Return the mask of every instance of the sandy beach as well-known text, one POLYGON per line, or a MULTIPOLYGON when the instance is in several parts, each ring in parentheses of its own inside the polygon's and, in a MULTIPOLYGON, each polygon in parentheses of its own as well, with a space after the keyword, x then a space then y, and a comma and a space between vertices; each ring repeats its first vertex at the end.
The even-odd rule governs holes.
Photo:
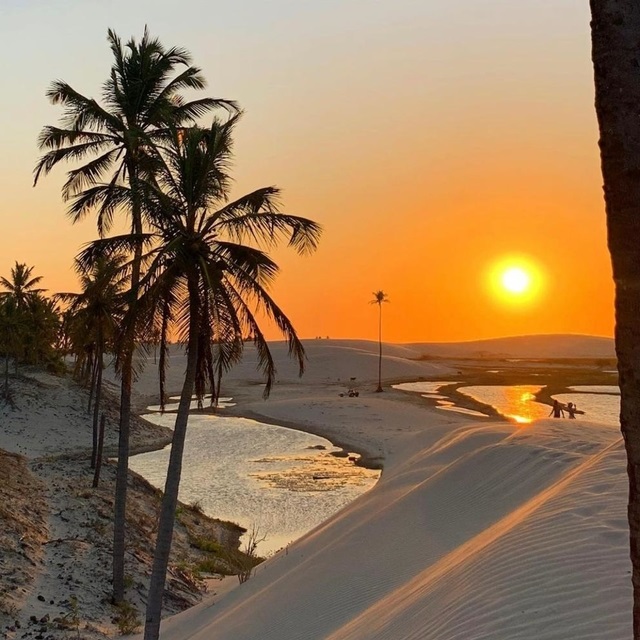
MULTIPOLYGON (((15 407, 1 406, 0 415, 0 638, 66 639, 72 631, 89 639, 117 635, 120 613, 110 605, 113 496, 116 464, 104 464, 99 488, 92 489, 93 470, 89 468, 91 445, 91 421, 87 413, 88 392, 66 378, 56 377, 33 368, 23 370, 19 378, 11 381, 15 407)), ((184 506, 178 519, 165 607, 165 614, 175 613, 200 601, 207 585, 179 567, 205 557, 192 543, 193 538, 214 539, 234 547, 241 532, 237 527, 212 521, 184 506)), ((158 492, 139 476, 131 474, 129 484, 127 563, 127 598, 138 622, 144 610, 160 496, 158 492)), ((132 452, 163 448, 171 440, 171 431, 135 418, 132 424, 132 452)), ((106 414, 105 455, 115 455, 117 444, 117 404, 114 397, 107 397, 103 407, 106 414)))
MULTIPOLYGON (((249 360, 225 382, 224 393, 239 401, 235 411, 320 434, 384 466, 382 478, 374 488, 259 568, 249 583, 164 621, 162 639, 295 640, 513 639, 626 639, 630 637, 631 592, 627 526, 625 457, 618 429, 581 420, 541 420, 525 426, 436 410, 418 395, 392 390, 374 394, 375 343, 318 341, 309 343, 309 368, 302 382, 284 365, 270 401, 260 399, 261 390, 249 360), (360 389, 358 398, 339 397, 348 386, 360 389)), ((415 362, 413 348, 389 346, 383 369, 390 379, 456 380, 457 369, 440 362, 415 362)), ((172 376, 182 369, 177 357, 172 366, 172 376)), ((144 377, 138 392, 151 392, 144 377)))

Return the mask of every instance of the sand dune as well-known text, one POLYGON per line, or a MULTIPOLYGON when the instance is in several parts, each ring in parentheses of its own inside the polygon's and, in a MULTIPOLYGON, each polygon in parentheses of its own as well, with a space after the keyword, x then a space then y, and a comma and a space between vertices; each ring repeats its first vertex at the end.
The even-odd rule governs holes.
POLYGON ((418 352, 422 355, 427 354, 440 357, 479 357, 544 358, 615 358, 615 347, 613 339, 606 337, 582 335, 551 334, 549 335, 538 335, 520 336, 454 343, 418 343, 405 345, 407 349, 418 352))
MULTIPOLYGON (((277 383, 298 383, 303 385, 340 383, 347 386, 352 384, 356 386, 377 381, 378 347, 377 342, 357 340, 323 340, 303 340, 307 356, 303 378, 299 378, 297 365, 290 360, 287 354, 287 345, 283 342, 270 343, 277 370, 277 383)), ((411 380, 456 374, 455 370, 442 363, 419 361, 420 351, 400 345, 384 344, 383 376, 388 380, 411 380)), ((257 356, 252 344, 247 344, 243 361, 225 375, 224 384, 241 382, 257 384, 263 382, 263 377, 257 368, 257 356)), ((157 371, 152 351, 148 355, 140 354, 139 359, 146 365, 136 384, 137 391, 147 397, 158 394, 157 371)), ((168 389, 172 392, 179 392, 186 365, 186 358, 181 347, 175 345, 170 348, 170 363, 168 371, 168 389)), ((112 373, 108 379, 115 381, 112 373)))
POLYGON ((252 580, 214 605, 187 612, 168 621, 162 636, 165 640, 218 638, 239 640, 356 639, 368 640, 509 638, 629 638, 630 589, 624 502, 624 458, 617 434, 608 429, 610 438, 603 438, 601 428, 589 425, 581 438, 582 452, 573 451, 559 424, 543 423, 542 438, 494 427, 463 427, 434 446, 427 447, 385 474, 377 487, 263 567, 252 580))
MULTIPOLYGON (((626 517, 626 475, 624 454, 618 430, 584 421, 542 420, 521 428, 502 422, 489 422, 448 415, 411 402, 399 391, 376 395, 367 390, 357 399, 338 398, 329 386, 316 383, 308 386, 281 385, 268 403, 256 399, 242 403, 245 410, 356 444, 385 461, 379 485, 262 566, 249 582, 221 597, 165 621, 162 640, 477 640, 630 639, 631 592, 626 517)), ((338 351, 345 367, 355 366, 346 353, 327 342, 325 356, 328 363, 338 351)), ((363 350, 352 348, 354 361, 363 350)))

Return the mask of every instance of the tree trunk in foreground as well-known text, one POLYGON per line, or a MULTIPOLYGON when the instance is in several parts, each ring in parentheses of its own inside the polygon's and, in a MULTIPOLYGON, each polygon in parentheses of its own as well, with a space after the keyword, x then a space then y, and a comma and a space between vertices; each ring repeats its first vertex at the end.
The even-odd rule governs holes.
POLYGON ((172 540, 182 465, 182 460, 191 400, 195 383, 198 345, 197 330, 199 322, 197 304, 191 290, 189 339, 187 367, 175 424, 159 523, 147 604, 144 640, 157 640, 159 636, 163 595, 172 540))
POLYGON ((640 640, 640 323, 638 313, 640 308, 640 3, 636 0, 590 0, 592 16, 592 53, 595 79, 596 107, 600 131, 600 146, 607 220, 608 244, 611 255, 615 288, 615 338, 621 396, 620 424, 626 447, 629 482, 628 516, 630 532, 630 554, 633 566, 632 578, 634 599, 633 614, 633 639, 640 640))

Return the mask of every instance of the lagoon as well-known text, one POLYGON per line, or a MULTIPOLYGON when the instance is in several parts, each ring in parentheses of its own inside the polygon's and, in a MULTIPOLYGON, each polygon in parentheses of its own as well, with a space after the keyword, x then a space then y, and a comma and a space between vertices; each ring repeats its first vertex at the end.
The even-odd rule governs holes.
MULTIPOLYGON (((326 439, 300 431, 247 419, 214 414, 192 413, 189 418, 179 499, 186 503, 199 503, 205 513, 216 518, 233 521, 250 530, 254 527, 267 538, 259 545, 258 552, 266 556, 287 545, 321 523, 375 484, 381 472, 359 467, 346 457, 337 457, 331 454, 342 451, 326 439)), ((130 458, 130 467, 159 489, 164 487, 170 447, 161 450, 140 454, 130 458)), ((176 413, 154 413, 142 416, 148 421, 172 428, 176 413)))

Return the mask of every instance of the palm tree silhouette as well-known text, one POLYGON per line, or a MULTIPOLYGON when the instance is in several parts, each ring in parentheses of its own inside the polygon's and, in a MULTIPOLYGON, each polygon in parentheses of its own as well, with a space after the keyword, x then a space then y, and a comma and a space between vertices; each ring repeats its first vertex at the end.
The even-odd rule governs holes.
POLYGON ((3 332, 6 332, 3 348, 5 353, 5 396, 8 397, 8 363, 9 355, 13 355, 15 372, 17 374, 20 360, 27 358, 27 349, 29 345, 35 356, 34 361, 36 361, 41 347, 37 343, 42 336, 38 334, 35 322, 40 321, 44 328, 57 319, 51 317, 45 318, 49 311, 54 314, 53 309, 48 309, 48 302, 41 295, 46 289, 36 288, 43 276, 32 277, 34 267, 29 267, 24 263, 17 263, 12 267, 10 278, 0 277, 0 284, 5 290, 0 292, 0 303, 2 303, 2 318, 3 332))
POLYGON ((29 267, 25 264, 16 262, 11 271, 10 280, 0 276, 0 285, 4 287, 6 291, 0 291, 0 298, 5 299, 9 298, 13 300, 17 308, 22 310, 26 309, 28 302, 37 295, 45 291, 44 289, 35 288, 38 283, 42 280, 42 276, 32 277, 33 267, 29 267))
MULTIPOLYGON (((98 231, 102 236, 110 230, 115 213, 124 209, 130 215, 133 259, 130 269, 129 305, 135 306, 138 296, 142 250, 141 239, 144 227, 141 181, 154 170, 152 150, 166 137, 168 125, 188 125, 217 106, 236 111, 234 102, 212 98, 203 98, 187 101, 180 95, 183 90, 202 89, 207 85, 199 69, 192 66, 190 54, 182 48, 166 48, 145 29, 141 40, 132 39, 124 45, 114 31, 109 30, 107 38, 113 57, 111 71, 102 88, 102 102, 84 96, 63 81, 54 81, 46 93, 51 102, 64 107, 61 126, 45 126, 39 137, 39 146, 45 152, 36 165, 34 184, 62 161, 86 163, 69 171, 61 194, 70 204, 68 213, 74 223, 92 211, 96 211, 98 231)), ((119 603, 124 596, 125 513, 127 489, 133 360, 135 338, 132 328, 125 325, 123 329, 122 348, 116 362, 121 378, 120 420, 114 520, 113 571, 113 601, 119 603)))
POLYGON ((72 351, 76 354, 76 374, 84 370, 90 382, 90 397, 95 395, 93 406, 93 446, 90 466, 94 468, 98 462, 99 434, 98 427, 105 353, 109 350, 117 351, 118 328, 124 318, 126 277, 122 272, 124 257, 116 255, 110 258, 99 258, 91 265, 89 271, 81 271, 81 293, 60 293, 55 297, 69 305, 66 323, 72 351))
MULTIPOLYGON (((283 239, 300 254, 315 250, 320 234, 320 226, 307 219, 282 213, 278 209, 278 190, 273 187, 259 189, 234 201, 228 201, 232 132, 238 116, 225 123, 215 120, 210 128, 174 128, 157 159, 158 169, 154 178, 146 183, 145 199, 150 230, 144 237, 146 271, 141 280, 141 290, 136 319, 138 328, 149 334, 152 328, 160 333, 160 397, 164 399, 164 374, 168 336, 171 329, 187 347, 187 366, 176 419, 158 530, 146 615, 145 639, 154 640, 158 637, 163 593, 172 538, 190 403, 194 392, 200 403, 207 388, 215 395, 220 375, 242 356, 245 335, 251 334, 258 354, 259 367, 266 377, 265 396, 270 392, 275 376, 275 364, 255 312, 272 319, 287 341, 290 355, 298 362, 300 375, 304 367, 304 350, 292 324, 268 293, 268 288, 278 272, 277 264, 262 249, 249 245, 247 241, 267 249, 283 239)), ((131 247, 132 238, 118 237, 98 240, 80 256, 83 263, 90 264, 99 256, 131 247)))
POLYGON ((387 296, 381 289, 373 293, 374 299, 370 301, 370 304, 377 304, 379 308, 379 352, 378 375, 378 386, 375 392, 382 392, 383 390, 381 383, 382 348, 382 304, 390 302, 387 296))

